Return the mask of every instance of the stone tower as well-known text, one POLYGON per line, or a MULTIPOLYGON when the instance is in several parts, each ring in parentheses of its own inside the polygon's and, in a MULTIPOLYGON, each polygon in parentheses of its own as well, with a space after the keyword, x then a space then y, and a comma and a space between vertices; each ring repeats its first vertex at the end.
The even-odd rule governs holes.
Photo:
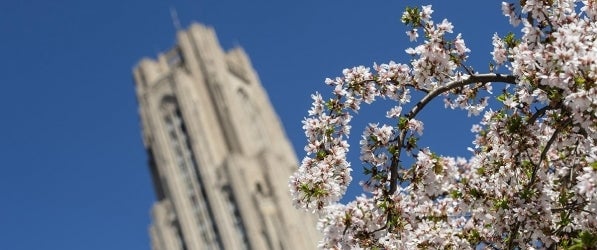
POLYGON ((314 249, 320 236, 315 229, 315 217, 294 208, 288 191, 288 179, 297 166, 297 159, 266 93, 245 52, 240 47, 226 51, 222 49, 212 28, 195 23, 187 30, 178 31, 176 45, 167 52, 159 54, 156 60, 143 58, 133 70, 144 144, 147 152, 157 200, 152 209, 152 223, 150 227, 151 245, 154 250, 187 249, 254 249, 314 249))

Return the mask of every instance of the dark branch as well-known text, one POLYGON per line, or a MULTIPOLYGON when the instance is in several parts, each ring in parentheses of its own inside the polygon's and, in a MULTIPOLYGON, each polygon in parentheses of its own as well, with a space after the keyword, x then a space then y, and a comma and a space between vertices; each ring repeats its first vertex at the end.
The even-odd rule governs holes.
MULTIPOLYGON (((462 80, 449 82, 438 88, 425 93, 426 94, 411 110, 406 116, 409 120, 413 118, 432 100, 443 93, 453 90, 453 89, 465 86, 469 84, 476 83, 499 82, 511 84, 516 84, 516 77, 512 75, 506 75, 491 73, 487 74, 482 74, 472 75, 467 78, 462 80)), ((398 164, 392 164, 390 171, 390 190, 389 194, 394 194, 397 189, 398 169, 397 171, 398 164)), ((394 155, 399 161, 404 141, 406 137, 406 130, 402 130, 398 139, 398 144, 401 148, 394 155)))
POLYGON ((453 89, 465 86, 469 84, 476 83, 501 82, 511 84, 516 84, 516 77, 512 75, 506 75, 490 73, 491 74, 484 74, 472 75, 468 78, 463 80, 450 82, 438 88, 431 91, 416 104, 406 117, 410 119, 415 117, 429 102, 439 95, 449 91, 453 89))

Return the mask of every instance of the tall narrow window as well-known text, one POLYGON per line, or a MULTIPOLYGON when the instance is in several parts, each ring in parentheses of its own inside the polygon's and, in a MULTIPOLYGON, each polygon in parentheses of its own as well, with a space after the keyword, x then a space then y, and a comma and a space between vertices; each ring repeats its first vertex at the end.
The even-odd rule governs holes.
POLYGON ((178 220, 175 220, 173 223, 174 230, 176 231, 176 240, 178 244, 180 250, 187 250, 187 247, 183 237, 180 224, 178 220))
POLYGON ((247 250, 251 249, 250 247, 248 238, 246 230, 234 195, 230 186, 231 185, 225 185, 222 189, 225 197, 229 212, 232 216, 233 221, 235 229, 240 237, 243 245, 243 249, 247 250))
POLYGON ((178 169, 179 178, 184 184, 186 194, 190 202, 200 236, 205 244, 206 249, 222 249, 222 244, 219 235, 217 227, 211 218, 214 218, 202 180, 202 176, 196 162, 182 114, 180 110, 176 99, 172 97, 164 99, 162 105, 163 118, 169 139, 174 161, 178 169))

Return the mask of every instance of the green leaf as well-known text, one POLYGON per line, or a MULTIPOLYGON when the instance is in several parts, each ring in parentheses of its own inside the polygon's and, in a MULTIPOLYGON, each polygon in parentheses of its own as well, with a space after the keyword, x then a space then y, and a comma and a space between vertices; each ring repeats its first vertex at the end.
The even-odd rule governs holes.
POLYGON ((318 160, 322 160, 326 157, 324 156, 327 156, 327 152, 324 150, 319 150, 317 153, 317 158, 318 160))
POLYGON ((408 122, 408 118, 407 118, 403 116, 402 115, 399 119, 398 128, 401 130, 405 129, 407 126, 408 122))
POLYGON ((450 197, 454 199, 460 198, 462 197, 462 193, 458 190, 452 190, 450 193, 450 197))
POLYGON ((406 7, 405 10, 406 14, 402 16, 401 21, 407 25, 411 25, 413 27, 420 27, 421 25, 420 11, 418 7, 406 7))
POLYGON ((591 165, 590 165, 593 170, 597 171, 597 161, 593 162, 592 161, 591 165))
POLYGON ((506 93, 504 93, 496 97, 497 100, 501 102, 504 102, 505 101, 507 97, 506 93))
POLYGON ((493 208, 497 210, 500 209, 508 209, 509 207, 508 203, 508 199, 507 198, 503 198, 495 201, 493 208))
POLYGON ((480 241, 481 237, 480 238, 480 233, 476 230, 474 229, 470 231, 466 236, 467 241, 471 243, 476 243, 480 241))
POLYGON ((573 241, 573 245, 572 245, 566 249, 573 250, 596 249, 594 248, 597 247, 597 235, 595 235, 591 233, 586 231, 582 231, 578 236, 571 241, 573 241))
POLYGON ((520 40, 516 39, 515 34, 511 32, 509 32, 503 39, 504 43, 506 44, 508 48, 512 48, 517 46, 520 42, 520 40))

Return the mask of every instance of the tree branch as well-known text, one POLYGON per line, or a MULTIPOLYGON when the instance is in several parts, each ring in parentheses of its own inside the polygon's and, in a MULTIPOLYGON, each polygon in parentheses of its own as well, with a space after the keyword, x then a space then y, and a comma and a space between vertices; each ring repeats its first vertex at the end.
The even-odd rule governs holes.
POLYGON ((516 77, 512 75, 506 75, 491 73, 487 74, 483 74, 471 75, 469 78, 457 81, 448 82, 448 83, 438 88, 431 91, 416 104, 407 115, 406 117, 410 119, 415 117, 430 101, 441 94, 456 88, 465 86, 472 83, 476 83, 499 82, 511 84, 516 84, 516 77))
MULTIPOLYGON (((465 86, 469 84, 476 83, 499 82, 511 84, 516 84, 516 77, 512 75, 506 75, 491 73, 483 74, 472 75, 467 78, 462 80, 449 82, 446 84, 427 93, 410 111, 406 116, 406 118, 411 119, 415 117, 430 101, 441 94, 459 87, 465 86)), ((397 189, 398 169, 397 171, 398 164, 392 164, 390 171, 390 190, 389 194, 394 194, 397 189)), ((399 160, 405 137, 406 137, 406 130, 402 130, 398 139, 398 144, 401 148, 395 153, 395 157, 399 160)))

